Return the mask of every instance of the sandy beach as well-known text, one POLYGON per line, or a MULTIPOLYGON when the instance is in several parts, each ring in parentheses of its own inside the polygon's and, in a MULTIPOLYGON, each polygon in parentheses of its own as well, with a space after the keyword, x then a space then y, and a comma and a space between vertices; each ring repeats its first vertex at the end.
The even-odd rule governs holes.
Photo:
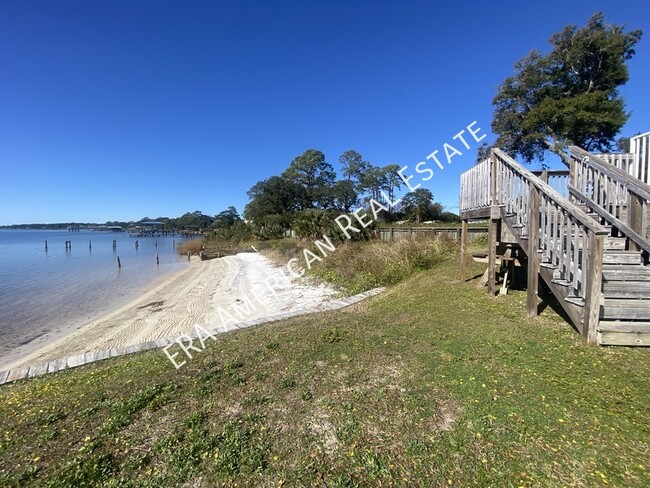
POLYGON ((281 313, 310 308, 319 304, 335 293, 332 289, 322 285, 315 286, 294 281, 285 268, 275 266, 265 257, 257 253, 243 253, 207 261, 196 261, 189 264, 188 268, 169 277, 127 305, 85 325, 66 336, 18 358, 0 364, 0 370, 6 370, 91 351, 99 351, 193 332, 196 324, 209 328, 231 328, 235 320, 252 320, 281 313))

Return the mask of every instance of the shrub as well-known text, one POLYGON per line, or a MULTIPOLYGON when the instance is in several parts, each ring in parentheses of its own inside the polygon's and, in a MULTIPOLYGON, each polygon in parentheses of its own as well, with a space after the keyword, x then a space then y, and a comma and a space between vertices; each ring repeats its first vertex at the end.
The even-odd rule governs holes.
POLYGON ((189 253, 193 255, 197 255, 203 249, 204 241, 203 237, 197 239, 185 240, 178 244, 176 247, 177 252, 182 255, 186 255, 189 253))
POLYGON ((329 232, 336 216, 329 212, 322 210, 314 209, 310 209, 297 214, 292 223, 292 228, 295 232, 296 237, 303 239, 316 240, 329 232))

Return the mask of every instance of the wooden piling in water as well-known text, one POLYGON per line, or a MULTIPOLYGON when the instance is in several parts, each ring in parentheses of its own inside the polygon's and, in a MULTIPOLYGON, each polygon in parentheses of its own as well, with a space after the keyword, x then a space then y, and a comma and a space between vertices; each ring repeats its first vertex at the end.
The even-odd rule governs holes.
POLYGON ((159 255, 157 252, 156 257, 156 264, 159 265, 159 255))
POLYGON ((121 257, 117 256, 117 262, 118 268, 121 268, 121 263, 120 258, 121 257))
POLYGON ((48 243, 46 239, 45 241, 45 251, 47 254, 48 250, 48 243))
POLYGON ((93 241, 89 240, 89 251, 92 251, 92 242, 93 241))

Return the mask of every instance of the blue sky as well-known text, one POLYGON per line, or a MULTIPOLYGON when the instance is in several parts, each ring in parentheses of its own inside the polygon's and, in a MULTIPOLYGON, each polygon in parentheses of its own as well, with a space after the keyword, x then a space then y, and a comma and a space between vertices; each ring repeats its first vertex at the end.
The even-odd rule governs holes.
MULTIPOLYGON (((46 1, 0 0, 0 225, 33 222, 137 220, 143 217, 174 216, 197 209, 212 215, 234 204, 241 212, 247 201, 246 192, 254 183, 284 170, 293 158, 309 148, 321 149, 338 170, 338 158, 346 149, 354 149, 375 165, 397 164, 413 166, 471 122, 490 134, 491 104, 497 85, 512 73, 513 63, 534 48, 547 49, 549 37, 570 22, 582 26, 595 11, 603 11, 607 20, 647 31, 629 65, 632 79, 621 89, 633 114, 622 132, 627 135, 650 130, 647 95, 650 72, 650 8, 646 1, 445 2, 373 1, 109 1, 46 1)), ((458 176, 475 162, 474 146, 424 185, 449 209, 457 212, 458 176)))

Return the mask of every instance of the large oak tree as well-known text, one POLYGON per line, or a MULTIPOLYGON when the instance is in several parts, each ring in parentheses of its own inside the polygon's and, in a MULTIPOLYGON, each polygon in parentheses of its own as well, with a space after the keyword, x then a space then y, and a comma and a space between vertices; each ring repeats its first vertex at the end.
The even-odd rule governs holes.
POLYGON ((626 62, 635 54, 634 47, 641 38, 641 30, 625 31, 625 27, 606 23, 602 14, 598 13, 592 16, 585 27, 579 28, 571 24, 550 38, 551 50, 546 56, 535 50, 515 64, 515 75, 508 78, 502 83, 493 102, 496 108, 491 128, 498 137, 495 145, 528 161, 535 159, 542 160, 546 151, 551 150, 565 159, 565 148, 572 143, 590 151, 608 151, 611 147, 613 140, 629 117, 618 89, 630 79, 626 62))

